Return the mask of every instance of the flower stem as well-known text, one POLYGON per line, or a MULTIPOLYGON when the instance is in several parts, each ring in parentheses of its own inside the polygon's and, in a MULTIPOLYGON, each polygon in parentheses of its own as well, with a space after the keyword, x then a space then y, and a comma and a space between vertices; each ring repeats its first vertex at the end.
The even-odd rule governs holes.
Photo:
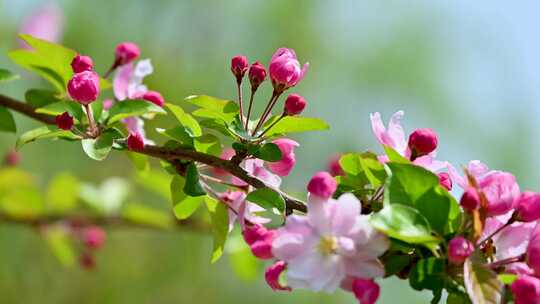
POLYGON ((498 261, 488 264, 489 267, 493 269, 496 268, 510 264, 523 261, 525 258, 525 254, 524 254, 517 256, 508 258, 498 261))
POLYGON ((258 138, 262 138, 264 134, 265 134, 273 127, 285 117, 288 116, 284 113, 277 119, 261 133, 258 137, 258 138))
POLYGON ((92 137, 96 137, 97 135, 97 127, 94 120, 93 113, 92 109, 89 104, 85 104, 84 106, 87 116, 89 124, 89 132, 92 137))
POLYGON ((241 81, 237 81, 237 90, 239 103, 240 111, 240 121, 241 125, 244 125, 244 116, 243 104, 242 89, 241 85, 241 81))
POLYGON ((508 222, 497 229, 487 237, 481 241, 481 243, 477 246, 480 247, 483 245, 507 227, 513 223, 514 223, 515 219, 512 217, 508 222))
POLYGON ((271 112, 272 109, 280 95, 281 94, 274 90, 270 99, 257 125, 253 131, 252 136, 256 134, 256 133, 259 129, 264 123, 266 119, 271 112))
POLYGON ((252 88, 250 96, 249 104, 248 109, 248 111, 245 123, 245 128, 246 132, 249 132, 249 121, 251 114, 252 110, 252 106, 255 92, 257 91, 252 88))

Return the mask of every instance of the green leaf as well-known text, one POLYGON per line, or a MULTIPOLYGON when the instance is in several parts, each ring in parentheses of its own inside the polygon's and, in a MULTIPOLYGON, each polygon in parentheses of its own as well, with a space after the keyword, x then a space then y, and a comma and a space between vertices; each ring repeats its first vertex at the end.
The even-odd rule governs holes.
POLYGON ((80 139, 80 137, 74 134, 69 131, 59 129, 55 126, 44 126, 26 132, 21 135, 18 139, 16 143, 16 149, 20 149, 24 145, 30 142, 36 141, 36 140, 56 137, 61 138, 72 140, 80 139))
POLYGON ((12 81, 20 78, 20 76, 6 69, 0 69, 0 83, 2 83, 12 81))
POLYGON ((177 175, 173 177, 170 185, 170 189, 173 206, 173 210, 175 215, 177 219, 183 220, 189 218, 199 207, 203 200, 203 197, 200 196, 196 197, 189 196, 182 190, 185 186, 185 179, 181 176, 177 175))
POLYGON ((260 265, 257 259, 251 252, 249 247, 240 235, 234 235, 229 238, 227 243, 227 247, 228 259, 230 263, 232 269, 236 276, 242 280, 247 281, 253 281, 258 277, 260 265))
POLYGON ((206 196, 205 199, 206 206, 209 212, 212 223, 213 243, 213 251, 211 259, 211 263, 215 263, 219 259, 223 253, 225 244, 227 237, 229 228, 228 215, 228 211, 226 205, 216 200, 206 196))
POLYGON ((190 115, 184 112, 184 111, 180 106, 168 103, 165 104, 165 105, 169 112, 176 117, 176 118, 187 130, 192 137, 198 137, 202 135, 202 131, 200 126, 198 122, 190 115))
POLYGON ((219 140, 219 138, 214 135, 210 134, 206 134, 199 137, 197 137, 193 138, 193 143, 196 151, 217 156, 221 155, 221 144, 219 140))
POLYGON ((3 211, 13 217, 28 218, 36 218, 44 212, 45 206, 43 196, 41 192, 35 186, 31 185, 32 186, 20 186, 9 190, 0 196, 0 206, 3 211))
POLYGON ((428 221, 416 210, 407 206, 399 204, 386 205, 379 213, 372 214, 370 221, 374 228, 393 238, 412 244, 421 244, 431 249, 435 248, 440 241, 439 239, 432 235, 432 231, 428 221))
POLYGON ((384 265, 385 269, 385 277, 388 277, 393 275, 399 272, 405 268, 410 263, 412 259, 410 255, 405 255, 399 254, 397 255, 392 255, 386 258, 382 261, 384 265))
POLYGON ((499 273, 498 278, 500 282, 506 285, 510 285, 519 277, 515 274, 514 274, 502 273, 504 274, 500 274, 499 273))
POLYGON ((25 99, 27 103, 37 108, 41 108, 51 104, 59 102, 62 98, 57 95, 59 94, 55 91, 40 89, 29 89, 25 94, 25 99))
POLYGON ((486 266, 479 253, 477 251, 467 259, 464 264, 464 281, 467 292, 472 302, 476 304, 496 304, 500 303, 504 285, 499 281, 496 273, 488 267, 486 266))
POLYGON ((169 201, 171 200, 171 194, 170 190, 171 176, 161 171, 155 170, 151 170, 147 172, 140 172, 139 174, 135 175, 134 179, 137 184, 169 201))
POLYGON ((8 109, 0 105, 0 132, 10 132, 15 133, 16 131, 16 125, 13 117, 10 111, 6 110, 8 109))
POLYGON ((187 145, 191 147, 193 146, 193 139, 188 132, 184 126, 179 126, 168 129, 166 129, 156 128, 156 132, 168 138, 181 143, 187 145))
POLYGON ((460 217, 459 205, 455 199, 448 192, 448 191, 439 185, 439 178, 431 172, 421 167, 412 164, 396 163, 387 163, 390 172, 387 181, 385 192, 385 204, 392 204, 397 203, 411 206, 418 210, 429 222, 432 228, 441 234, 453 232, 460 217))
POLYGON ((80 122, 81 122, 85 115, 80 104, 76 102, 72 101, 61 101, 49 104, 45 106, 37 109, 36 112, 39 113, 56 116, 61 114, 67 112, 73 117, 80 122))
POLYGON ((224 100, 209 96, 203 95, 196 95, 185 98, 185 102, 186 101, 195 105, 201 108, 191 113, 195 116, 213 119, 220 119, 226 123, 231 123, 235 119, 239 112, 239 106, 233 101, 228 100, 224 100))
POLYGON ((123 218, 135 223, 165 229, 172 228, 174 224, 173 218, 166 212, 154 208, 150 208, 143 204, 129 203, 124 206, 121 211, 121 215, 123 218))
POLYGON ((150 170, 150 166, 149 157, 145 155, 138 153, 127 151, 126 150, 126 155, 131 161, 137 170, 142 172, 146 172, 150 170))
POLYGON ((35 72, 51 83, 59 92, 65 92, 67 84, 73 73, 70 64, 72 60, 75 56, 76 52, 60 45, 36 38, 29 35, 21 34, 20 38, 30 45, 34 49, 30 50, 24 49, 19 49, 9 52, 8 55, 12 61, 29 70, 35 72))
POLYGON ((139 116, 148 113, 164 114, 167 112, 160 107, 150 102, 143 100, 127 100, 120 102, 116 102, 109 110, 109 117, 107 123, 109 126, 115 122, 125 118, 135 116, 139 116))
POLYGON ((470 300, 466 294, 458 293, 449 293, 447 299, 446 304, 469 304, 471 303, 470 300))
POLYGON ((281 151, 277 145, 272 143, 268 143, 263 145, 253 154, 256 158, 270 162, 276 162, 281 160, 283 156, 282 155, 281 151))
POLYGON ((275 135, 291 133, 298 132, 303 132, 323 130, 328 130, 329 126, 324 120, 316 118, 301 117, 295 116, 288 116, 284 118, 265 134, 266 137, 270 137, 275 135))
POLYGON ((80 198, 90 207, 103 214, 116 214, 131 191, 129 183, 124 179, 117 177, 112 177, 103 181, 99 187, 88 184, 81 184, 80 198))
POLYGON ((444 287, 445 281, 446 260, 437 258, 431 256, 430 258, 422 259, 417 262, 412 269, 409 275, 409 282, 412 288, 418 290, 428 289, 433 291, 440 290, 444 287))
POLYGON ((203 188, 199 180, 199 172, 196 165, 192 162, 193 163, 189 163, 186 169, 186 175, 185 184, 183 188, 184 192, 188 195, 193 197, 202 196, 206 194, 206 192, 203 188))
POLYGON ((68 173, 61 173, 53 178, 50 182, 47 188, 46 196, 47 206, 50 210, 57 212, 62 212, 76 208, 80 190, 80 184, 77 178, 72 175, 68 173))
POLYGON ((44 236, 52 252, 62 265, 67 266, 73 266, 77 260, 77 253, 75 247, 73 243, 71 234, 68 230, 61 226, 48 226, 45 231, 44 236))
POLYGON ((121 136, 121 134, 119 135, 117 131, 113 129, 110 129, 103 132, 98 138, 94 139, 84 139, 81 141, 84 152, 92 159, 100 161, 105 159, 108 155, 111 149, 112 149, 113 141, 121 136))
POLYGON ((277 208, 282 213, 285 209, 285 202, 283 198, 280 194, 273 190, 269 188, 260 188, 251 192, 247 195, 246 200, 257 204, 265 209, 270 210, 268 209, 277 208))
POLYGON ((219 119, 205 119, 201 121, 200 122, 200 126, 217 131, 218 132, 223 135, 231 138, 235 138, 235 136, 223 121, 219 119))
MULTIPOLYGON (((373 187, 377 187, 381 185, 386 178, 386 173, 382 164, 377 159, 375 154, 366 152, 361 154, 351 153, 343 155, 340 159, 340 166, 349 177, 355 177, 356 180, 369 182, 373 187)), ((359 188, 364 186, 362 182, 360 183, 359 188)))
POLYGON ((383 146, 386 154, 391 162, 407 164, 410 164, 411 162, 409 160, 402 156, 396 151, 392 148, 388 146, 385 145, 383 146))

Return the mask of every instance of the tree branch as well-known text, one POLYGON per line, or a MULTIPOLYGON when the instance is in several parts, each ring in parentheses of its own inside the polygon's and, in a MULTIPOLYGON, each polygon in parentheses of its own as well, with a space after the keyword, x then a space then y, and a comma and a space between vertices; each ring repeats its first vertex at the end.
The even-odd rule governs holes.
MULTIPOLYGON (((132 151, 168 161, 179 159, 198 162, 210 166, 223 169, 238 178, 250 185, 256 188, 270 188, 278 192, 284 197, 288 211, 297 210, 301 212, 307 212, 307 208, 304 202, 266 184, 261 180, 248 174, 248 172, 238 165, 235 161, 225 160, 215 156, 191 150, 179 148, 173 149, 151 145, 145 145, 143 149, 138 151, 132 151)), ((36 113, 34 107, 1 94, 0 95, 0 105, 4 106, 41 122, 48 124, 55 124, 55 120, 52 116, 36 113)))

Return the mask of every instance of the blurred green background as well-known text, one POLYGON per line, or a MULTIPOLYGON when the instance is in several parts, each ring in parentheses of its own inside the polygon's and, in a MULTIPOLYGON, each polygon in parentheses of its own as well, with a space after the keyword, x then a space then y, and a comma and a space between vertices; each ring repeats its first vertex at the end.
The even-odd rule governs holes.
MULTIPOLYGON (((304 95, 309 103, 306 115, 324 118, 331 124, 331 131, 294 137, 302 144, 297 153, 297 167, 285 181, 285 190, 302 191, 310 175, 326 166, 327 159, 334 153, 379 148, 370 131, 369 112, 381 111, 385 120, 396 110, 405 110, 404 128, 431 127, 440 135, 439 158, 460 166, 471 159, 481 159, 491 167, 513 172, 523 188, 540 190, 538 130, 540 65, 539 3, 532 1, 513 3, 502 1, 333 1, 283 0, 261 1, 98 0, 86 1, 65 0, 56 2, 65 15, 63 44, 93 57, 98 71, 104 72, 112 62, 114 46, 121 41, 134 41, 142 47, 142 58, 151 58, 156 72, 144 81, 150 88, 160 91, 168 101, 180 102, 185 96, 201 93, 235 99, 235 85, 229 67, 230 57, 245 53, 251 62, 259 60, 266 65, 277 47, 295 48, 301 63, 309 61, 311 66, 304 81, 290 91, 304 95)), ((98 268, 91 272, 61 267, 36 233, 27 228, 0 225, 0 303, 235 303, 249 301, 266 303, 355 303, 353 296, 340 291, 331 296, 298 290, 290 294, 274 293, 265 285, 262 272, 252 281, 242 280, 233 275, 226 257, 214 265, 210 265, 211 238, 189 232, 169 233, 122 229, 111 230, 105 249, 98 254, 98 268)), ((125 157, 113 154, 106 162, 98 163, 87 158, 77 144, 43 141, 24 147, 21 167, 33 173, 43 185, 57 172, 69 171, 86 181, 97 183, 110 175, 129 177, 135 173, 125 157)), ((44 83, 15 67, 4 54, 17 46, 16 35, 23 18, 50 1, 22 0, 0 0, 0 65, 22 73, 25 79, 2 86, 0 92, 21 98, 28 87, 47 87, 44 83)), ((404 281, 389 280, 382 283, 381 303, 426 303, 431 295, 412 291, 404 281)), ((13 147, 17 136, 1 134, 0 153, 13 147)), ((17 116, 19 133, 37 125, 33 121, 17 116)), ((133 185, 131 196, 150 200, 159 200, 133 185)), ((255 105, 260 112, 271 86, 267 82, 255 105)), ((153 136, 154 122, 146 127, 153 136)), ((168 202, 152 202, 166 207, 168 202)))

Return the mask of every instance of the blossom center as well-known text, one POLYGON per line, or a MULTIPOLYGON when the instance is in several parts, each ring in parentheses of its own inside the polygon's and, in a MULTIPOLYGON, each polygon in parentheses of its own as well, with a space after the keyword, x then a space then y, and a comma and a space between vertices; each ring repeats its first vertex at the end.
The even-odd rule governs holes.
POLYGON ((322 237, 319 244, 319 248, 321 252, 325 255, 328 255, 336 253, 337 248, 338 250, 338 245, 337 238, 333 236, 325 236, 323 237, 322 237))

